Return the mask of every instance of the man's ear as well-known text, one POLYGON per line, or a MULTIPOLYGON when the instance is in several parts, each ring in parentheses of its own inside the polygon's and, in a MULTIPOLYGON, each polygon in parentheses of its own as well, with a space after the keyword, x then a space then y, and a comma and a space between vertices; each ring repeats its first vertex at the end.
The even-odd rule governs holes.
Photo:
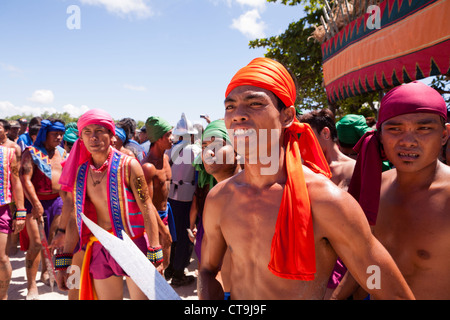
POLYGON ((330 129, 327 127, 325 127, 321 130, 320 135, 324 140, 329 140, 331 137, 330 129))
POLYGON ((295 118, 296 112, 295 107, 293 106, 288 106, 290 107, 286 107, 281 110, 281 120, 283 127, 287 128, 288 127, 292 124, 295 118))
POLYGON ((445 126, 444 131, 443 129, 442 141, 442 145, 445 145, 446 144, 448 139, 450 139, 450 123, 446 123, 445 126))

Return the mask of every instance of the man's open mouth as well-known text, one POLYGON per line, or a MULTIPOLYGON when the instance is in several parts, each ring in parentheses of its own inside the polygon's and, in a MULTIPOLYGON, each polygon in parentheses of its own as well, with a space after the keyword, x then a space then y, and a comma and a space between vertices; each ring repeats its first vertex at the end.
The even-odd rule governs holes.
POLYGON ((398 156, 403 159, 406 160, 414 160, 418 158, 419 156, 419 154, 417 153, 413 153, 401 152, 397 154, 399 155, 398 156))

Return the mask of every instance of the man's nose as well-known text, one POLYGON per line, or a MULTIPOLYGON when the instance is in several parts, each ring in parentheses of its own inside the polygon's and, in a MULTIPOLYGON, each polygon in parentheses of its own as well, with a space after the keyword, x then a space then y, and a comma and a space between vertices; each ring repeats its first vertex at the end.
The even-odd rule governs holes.
POLYGON ((417 146, 418 142, 417 141, 416 134, 411 130, 412 131, 407 130, 402 136, 400 142, 401 145, 407 147, 412 147, 417 146))
POLYGON ((233 121, 236 122, 242 122, 248 120, 248 114, 245 107, 238 105, 235 110, 233 114, 233 121))

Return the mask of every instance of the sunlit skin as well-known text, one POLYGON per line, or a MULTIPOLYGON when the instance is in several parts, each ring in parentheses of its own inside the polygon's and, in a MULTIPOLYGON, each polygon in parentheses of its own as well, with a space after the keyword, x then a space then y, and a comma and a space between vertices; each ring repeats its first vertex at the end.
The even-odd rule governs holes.
MULTIPOLYGON (((21 161, 21 172, 20 176, 25 194, 32 206, 31 213, 27 215, 26 226, 30 243, 26 258, 26 267, 28 287, 27 297, 32 298, 37 296, 37 285, 35 280, 40 261, 41 241, 37 221, 43 221, 44 208, 38 196, 43 195, 54 195, 59 196, 60 188, 59 179, 62 172, 62 167, 61 163, 64 159, 56 147, 60 145, 64 135, 64 131, 48 131, 43 146, 49 158, 51 169, 51 181, 52 189, 50 192, 39 190, 33 185, 32 179, 36 171, 39 170, 33 160, 30 152, 27 148, 23 153, 21 161)), ((61 219, 61 215, 57 215, 53 220, 49 233, 49 243, 51 243, 57 227, 61 219)), ((44 280, 48 275, 43 271, 40 278, 44 280)))
POLYGON ((158 222, 158 226, 160 235, 160 241, 163 248, 164 264, 164 268, 168 267, 172 240, 168 226, 164 225, 157 211, 164 211, 167 209, 167 205, 171 178, 172 178, 172 174, 168 155, 164 152, 172 147, 172 138, 173 140, 172 129, 164 134, 161 138, 154 142, 151 147, 148 154, 142 163, 142 167, 148 186, 149 196, 155 208, 154 214, 158 222))
POLYGON ((443 127, 442 122, 439 115, 428 113, 415 113, 398 116, 390 119, 383 123, 381 131, 381 138, 384 150, 387 157, 397 169, 397 171, 414 172, 426 169, 429 165, 434 166, 436 160, 439 156, 443 146, 447 140, 447 129, 443 127))
POLYGON ((231 144, 220 138, 212 137, 210 139, 206 139, 202 141, 202 161, 206 171, 210 174, 214 176, 226 176, 227 178, 235 172, 236 168, 236 157, 235 152, 231 144))
MULTIPOLYGON (((143 215, 145 228, 148 238, 148 245, 154 247, 159 246, 159 241, 157 220, 152 210, 153 206, 150 197, 142 195, 142 190, 147 190, 147 187, 141 165, 134 157, 130 162, 129 179, 130 183, 129 187, 132 191, 136 202, 143 215), (139 178, 140 185, 146 184, 138 191, 136 182, 139 178)), ((106 230, 110 230, 112 228, 108 203, 107 188, 107 178, 103 179, 104 172, 100 173, 95 172, 89 168, 88 176, 86 180, 86 195, 91 201, 95 208, 97 216, 96 220, 98 225, 106 230), (99 181, 99 183, 94 185, 93 181, 99 181)), ((103 165, 112 149, 111 144, 113 133, 103 126, 92 124, 83 128, 80 133, 80 137, 87 149, 91 154, 93 166, 99 168, 103 165)), ((106 279, 94 279, 94 285, 99 299, 112 300, 123 298, 123 281, 122 277, 112 276, 106 279)), ((64 248, 64 252, 73 252, 78 240, 75 212, 73 210, 66 229, 66 236, 64 248)), ((126 282, 132 299, 147 299, 143 293, 128 276, 126 282)), ((63 290, 68 290, 65 284, 68 276, 66 273, 58 273, 58 287, 63 290)), ((162 264, 158 264, 157 270, 162 273, 162 264)))
POLYGON ((384 172, 381 189, 379 211, 374 233, 391 254, 417 299, 450 299, 448 271, 450 267, 450 239, 448 235, 450 231, 450 190, 450 167, 437 160, 450 132, 450 124, 445 126, 438 115, 427 113, 416 113, 397 116, 384 122, 381 129, 381 138, 386 156, 394 164, 395 169, 384 172))
POLYGON ((198 290, 200 299, 223 299, 223 288, 215 278, 227 248, 230 253, 231 259, 230 290, 232 299, 323 299, 327 283, 338 253, 350 271, 354 273, 359 282, 365 285, 367 277, 367 266, 374 264, 381 265, 381 290, 370 290, 378 298, 413 298, 398 270, 387 252, 373 236, 363 212, 353 198, 328 179, 303 167, 305 180, 310 198, 313 217, 316 264, 316 272, 314 281, 302 281, 280 278, 271 273, 267 266, 270 259, 270 250, 279 208, 286 180, 282 131, 291 124, 295 116, 295 108, 291 107, 278 110, 276 97, 270 91, 252 86, 239 86, 232 90, 225 101, 225 122, 227 129, 278 129, 279 136, 267 143, 274 147, 277 140, 279 150, 278 169, 273 175, 261 175, 261 169, 266 165, 259 163, 245 165, 244 170, 214 187, 209 193, 205 203, 203 224, 205 232, 202 243, 202 258, 199 271, 198 290))

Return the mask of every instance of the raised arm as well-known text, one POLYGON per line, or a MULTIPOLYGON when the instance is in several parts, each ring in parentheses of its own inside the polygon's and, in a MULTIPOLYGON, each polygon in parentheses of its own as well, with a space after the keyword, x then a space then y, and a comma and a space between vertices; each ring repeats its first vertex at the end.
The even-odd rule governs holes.
POLYGON ((329 241, 352 275, 362 288, 368 292, 374 299, 414 299, 412 292, 389 253, 373 235, 363 212, 356 200, 347 193, 334 186, 331 182, 325 181, 309 188, 314 221, 329 241))

